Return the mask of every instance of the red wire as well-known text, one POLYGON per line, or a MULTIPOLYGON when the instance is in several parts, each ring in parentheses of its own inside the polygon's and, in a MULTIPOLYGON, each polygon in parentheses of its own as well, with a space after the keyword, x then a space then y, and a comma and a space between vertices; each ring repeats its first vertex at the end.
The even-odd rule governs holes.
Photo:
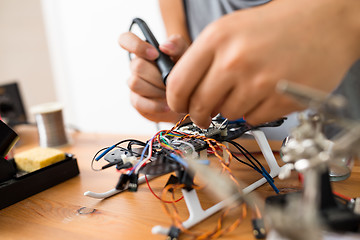
MULTIPOLYGON (((156 198, 164 202, 165 203, 173 203, 172 201, 168 201, 162 200, 159 196, 155 194, 150 186, 149 182, 146 175, 145 176, 145 180, 150 191, 156 198)), ((178 202, 184 198, 183 195, 182 197, 174 201, 175 203, 178 202)))
POLYGON ((337 192, 333 191, 333 194, 338 196, 339 197, 340 197, 348 201, 351 201, 352 198, 350 197, 348 197, 344 195, 337 192))
MULTIPOLYGON (((335 195, 348 201, 351 201, 352 198, 339 193, 335 191, 332 191, 334 195, 335 195)), ((303 174, 299 173, 298 176, 301 183, 303 184, 304 180, 304 178, 303 174)))

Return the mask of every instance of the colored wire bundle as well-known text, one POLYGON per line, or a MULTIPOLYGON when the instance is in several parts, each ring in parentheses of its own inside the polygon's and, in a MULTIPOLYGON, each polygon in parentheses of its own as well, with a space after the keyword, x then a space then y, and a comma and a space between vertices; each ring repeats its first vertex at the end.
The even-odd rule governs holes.
MULTIPOLYGON (((239 218, 228 227, 226 228, 223 227, 223 220, 230 210, 230 209, 225 210, 219 219, 214 230, 203 233, 196 233, 184 228, 176 206, 174 194, 175 190, 184 188, 186 184, 170 184, 164 188, 161 198, 163 204, 163 208, 166 214, 171 218, 173 225, 180 229, 184 233, 191 236, 195 239, 215 239, 224 234, 233 231, 241 222, 246 215, 246 205, 242 203, 242 213, 239 218), (171 192, 170 196, 171 196, 170 206, 165 203, 165 197, 168 192, 171 192)), ((183 119, 176 124, 172 129, 162 133, 162 132, 157 135, 157 140, 161 146, 174 152, 171 154, 172 158, 185 166, 187 165, 182 158, 184 156, 182 152, 172 146, 170 141, 165 137, 169 135, 179 138, 178 141, 186 142, 185 139, 199 139, 207 143, 208 146, 219 161, 224 172, 227 172, 234 183, 239 187, 239 184, 233 175, 229 166, 232 159, 232 155, 228 148, 223 144, 213 139, 200 135, 183 134, 174 130, 189 116, 187 114, 183 119), (224 153, 225 151, 228 159, 224 159, 224 153), (176 156, 177 153, 179 157, 176 156)), ((191 186, 196 189, 200 189, 197 185, 191 186)), ((225 122, 220 127, 227 123, 225 122)))
MULTIPOLYGON (((196 134, 186 133, 182 132, 179 128, 190 115, 186 115, 169 130, 163 130, 159 131, 149 140, 145 143, 134 139, 129 139, 121 141, 107 148, 103 148, 97 152, 92 160, 91 165, 92 169, 98 171, 103 169, 95 169, 93 166, 94 161, 98 161, 115 148, 120 148, 120 144, 128 143, 127 148, 131 154, 135 154, 132 150, 132 145, 139 145, 143 147, 141 154, 136 153, 137 161, 133 166, 122 171, 126 175, 131 176, 133 175, 138 176, 139 172, 148 164, 153 161, 158 159, 159 153, 164 154, 167 160, 176 162, 181 171, 187 171, 188 165, 186 161, 186 157, 197 158, 199 149, 194 146, 200 142, 203 144, 201 149, 210 151, 219 161, 222 173, 226 173, 238 188, 239 185, 230 168, 230 164, 234 158, 263 175, 276 192, 278 191, 274 184, 272 178, 258 160, 242 146, 236 142, 229 140, 224 141, 233 145, 249 162, 243 161, 231 152, 226 145, 212 138, 206 137, 204 131, 200 131, 196 134)), ((191 181, 190 186, 181 182, 177 184, 169 184, 163 190, 161 196, 156 195, 151 188, 145 174, 145 179, 151 193, 163 203, 163 208, 166 214, 171 218, 173 225, 180 229, 182 232, 191 236, 195 239, 214 239, 235 229, 246 216, 246 206, 244 202, 240 203, 241 209, 241 214, 230 226, 224 227, 223 220, 231 209, 225 209, 223 213, 220 217, 215 228, 211 231, 203 233, 193 232, 184 228, 178 211, 176 205, 183 197, 175 199, 175 191, 183 188, 190 187, 197 190, 202 189, 191 181), (170 193, 171 200, 164 198, 170 193)), ((213 127, 219 126, 217 130, 226 131, 229 122, 225 119, 222 123, 217 125, 213 124, 213 127)))
MULTIPOLYGON (((233 175, 229 167, 230 164, 233 156, 232 155, 229 149, 223 144, 211 138, 206 137, 201 135, 182 134, 182 138, 195 139, 199 139, 207 143, 209 147, 212 151, 219 161, 223 169, 223 171, 227 171, 230 176, 231 179, 238 185, 237 181, 233 175), (220 149, 226 152, 229 159, 225 160, 221 154, 219 150, 220 149)), ((175 130, 184 121, 190 116, 188 115, 187 115, 181 119, 172 129, 165 131, 164 135, 171 134, 175 134, 175 136, 181 136, 179 132, 173 130, 175 130)), ((162 142, 160 133, 159 135, 158 133, 157 138, 159 142, 162 146, 171 150, 175 150, 170 146, 162 142)), ((178 151, 174 151, 180 154, 179 155, 183 157, 182 153, 178 151)), ((222 127, 226 122, 225 120, 224 123, 220 126, 222 127)))

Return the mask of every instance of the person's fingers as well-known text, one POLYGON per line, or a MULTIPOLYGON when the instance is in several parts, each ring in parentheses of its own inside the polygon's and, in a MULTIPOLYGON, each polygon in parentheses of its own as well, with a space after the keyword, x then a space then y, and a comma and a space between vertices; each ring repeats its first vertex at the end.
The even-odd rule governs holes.
POLYGON ((147 98, 136 93, 132 92, 131 91, 130 97, 130 101, 134 108, 138 110, 139 112, 150 113, 154 113, 169 112, 170 110, 166 103, 167 102, 163 99, 157 99, 147 98))
POLYGON ((222 103, 232 89, 233 85, 231 83, 231 79, 235 77, 230 73, 225 73, 219 69, 216 65, 216 59, 212 65, 208 72, 197 86, 190 97, 189 113, 192 120, 195 124, 202 128, 207 128, 211 122, 211 116, 215 114, 215 110, 220 107, 222 103), (228 83, 230 84, 224 84, 224 82, 228 83))
POLYGON ((277 93, 266 98, 254 108, 249 112, 245 113, 245 120, 250 124, 255 125, 260 124, 265 122, 277 120, 280 116, 284 116, 296 111, 303 110, 304 106, 301 105, 294 100, 286 96, 281 95, 277 93))
POLYGON ((132 75, 128 80, 128 85, 131 91, 146 98, 161 98, 165 100, 166 96, 166 93, 164 88, 163 87, 159 88, 159 87, 153 84, 148 80, 143 79, 135 75, 132 75))
POLYGON ((268 86, 267 81, 257 81, 255 77, 248 82, 250 80, 242 78, 237 79, 238 82, 242 81, 242 84, 236 84, 234 89, 226 96, 226 100, 221 104, 220 109, 220 113, 225 117, 231 120, 242 118, 246 113, 250 112, 258 106, 272 91, 270 86, 268 86))
POLYGON ((198 44, 202 44, 202 41, 199 42, 195 41, 188 49, 184 54, 179 60, 170 73, 167 80, 167 100, 170 107, 173 111, 185 113, 188 112, 189 106, 190 97, 193 91, 200 82, 206 73, 213 59, 213 51, 203 44, 199 49, 198 44))
POLYGON ((158 88, 162 89, 166 89, 162 81, 161 73, 159 71, 157 67, 151 62, 145 60, 141 58, 136 57, 131 61, 130 66, 130 68, 133 75, 139 78, 144 80, 158 88))
POLYGON ((148 43, 144 41, 134 34, 130 32, 124 32, 126 33, 122 33, 119 37, 118 42, 121 47, 129 52, 134 54, 139 57, 144 58, 151 61, 156 59, 159 55, 158 50, 149 43, 148 43))
POLYGON ((179 58, 183 55, 188 48, 189 47, 189 43, 180 35, 176 34, 175 35, 171 35, 164 43, 160 44, 160 46, 159 47, 162 52, 172 57, 172 59, 176 62, 177 62, 179 58))
POLYGON ((146 98, 133 92, 131 92, 130 97, 130 101, 133 106, 141 115, 150 120, 156 122, 177 122, 183 115, 178 113, 172 112, 167 105, 165 100, 163 99, 156 99, 146 98))
POLYGON ((181 114, 170 111, 169 113, 158 113, 156 114, 139 112, 142 116, 151 121, 156 122, 167 122, 174 123, 174 124, 184 117, 184 114, 181 114))
POLYGON ((128 78, 128 85, 131 91, 140 95, 147 98, 161 98, 165 99, 166 98, 166 94, 164 89, 161 89, 144 80, 139 78, 139 77, 132 75, 132 76, 128 78))

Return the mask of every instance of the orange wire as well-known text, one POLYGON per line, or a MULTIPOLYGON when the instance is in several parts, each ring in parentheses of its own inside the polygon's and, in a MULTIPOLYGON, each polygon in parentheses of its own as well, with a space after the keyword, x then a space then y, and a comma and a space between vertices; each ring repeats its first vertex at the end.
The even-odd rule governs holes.
MULTIPOLYGON (((175 203, 180 200, 175 200, 174 192, 178 189, 186 186, 183 184, 170 184, 164 188, 161 197, 156 196, 163 202, 162 206, 164 211, 170 218, 174 226, 180 229, 183 233, 193 237, 193 238, 198 240, 205 239, 213 239, 217 238, 226 233, 233 231, 241 222, 246 216, 246 205, 244 202, 242 205, 242 215, 233 223, 227 228, 223 228, 223 220, 230 210, 230 209, 225 210, 218 220, 217 224, 214 230, 209 232, 201 233, 196 233, 187 229, 182 226, 182 221, 175 203), (165 195, 170 189, 174 189, 171 195, 171 201, 165 201, 165 195), (172 207, 172 211, 170 210, 170 205, 172 207), (165 202, 166 203, 170 203, 169 207, 165 202)), ((193 135, 182 133, 185 138, 194 138, 200 139, 206 142, 211 150, 212 150, 214 155, 218 158, 223 170, 227 172, 234 183, 239 186, 238 182, 235 178, 229 166, 232 159, 232 155, 229 149, 223 144, 216 141, 216 140, 199 135, 193 135), (225 160, 219 153, 220 152, 224 153, 224 151, 228 153, 229 159, 227 163, 225 160)), ((166 131, 164 135, 168 134, 178 127, 183 121, 189 117, 189 113, 173 126, 170 130, 166 131)), ((156 138, 161 146, 170 149, 167 145, 162 143, 160 140, 160 131, 157 135, 156 138)), ((176 153, 183 156, 181 152, 177 150, 176 153)), ((198 189, 200 187, 194 186, 193 187, 198 189)))
MULTIPOLYGON (((220 217, 217 224, 216 228, 212 231, 204 233, 197 233, 184 228, 182 225, 182 221, 180 217, 174 201, 171 202, 174 212, 171 212, 168 206, 163 203, 163 207, 168 216, 171 218, 173 225, 180 229, 182 233, 186 234, 193 237, 193 238, 198 240, 209 239, 213 239, 217 238, 226 233, 233 231, 241 222, 246 216, 246 204, 242 203, 242 213, 241 217, 236 220, 233 224, 226 228, 223 228, 222 224, 224 217, 228 214, 231 209, 227 209, 220 217)), ((175 185, 169 185, 165 187, 162 194, 162 198, 164 198, 166 193, 172 188, 173 190, 172 196, 172 200, 174 200, 174 191, 179 188, 182 188, 186 185, 182 184, 177 184, 175 185)))
MULTIPOLYGON (((162 199, 157 195, 155 194, 150 185, 146 175, 145 176, 145 180, 150 191, 155 197, 165 203, 172 203, 172 201, 166 201, 162 199)), ((178 199, 173 202, 178 202, 182 200, 184 198, 183 196, 178 199)))

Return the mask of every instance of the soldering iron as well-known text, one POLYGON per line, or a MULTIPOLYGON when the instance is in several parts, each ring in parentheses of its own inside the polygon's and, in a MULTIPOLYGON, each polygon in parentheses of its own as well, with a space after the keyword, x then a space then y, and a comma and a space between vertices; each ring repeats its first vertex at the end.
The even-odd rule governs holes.
POLYGON ((159 46, 159 44, 155 37, 146 23, 146 22, 139 18, 134 18, 131 25, 129 30, 131 31, 133 25, 136 24, 138 25, 145 37, 147 42, 148 42, 156 48, 159 53, 159 56, 155 61, 161 73, 164 85, 166 85, 167 78, 170 72, 174 65, 174 63, 168 55, 160 51, 159 46))

